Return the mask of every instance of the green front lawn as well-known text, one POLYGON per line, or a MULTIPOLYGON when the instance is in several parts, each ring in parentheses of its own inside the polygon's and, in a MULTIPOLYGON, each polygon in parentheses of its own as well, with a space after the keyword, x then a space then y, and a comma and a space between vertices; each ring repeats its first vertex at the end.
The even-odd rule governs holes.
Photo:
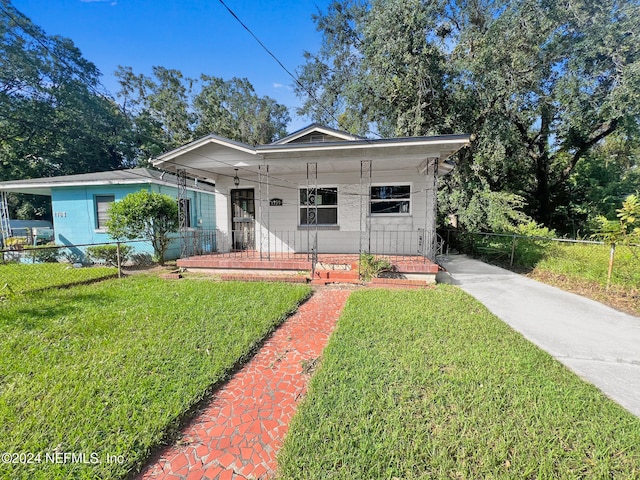
POLYGON ((0 464, 0 477, 13 479, 122 478, 145 462, 151 451, 176 430, 180 419, 256 347, 260 340, 309 294, 308 287, 277 284, 218 283, 207 281, 165 281, 152 277, 138 276, 61 290, 54 289, 3 300, 0 304, 0 452, 14 453, 19 461, 31 459, 31 464, 0 464), (81 454, 85 457, 56 457, 55 453, 81 454))
POLYGON ((640 478, 640 420, 611 401, 488 312, 483 306, 457 288, 443 286, 429 291, 359 291, 352 294, 325 351, 321 366, 311 382, 308 394, 294 418, 279 458, 282 479, 372 479, 597 478, 640 478))
POLYGON ((28 264, 6 263, 8 264, 0 264, 0 297, 6 297, 16 294, 53 287, 60 287, 114 276, 118 273, 116 268, 108 267, 74 268, 71 264, 54 263, 28 264))

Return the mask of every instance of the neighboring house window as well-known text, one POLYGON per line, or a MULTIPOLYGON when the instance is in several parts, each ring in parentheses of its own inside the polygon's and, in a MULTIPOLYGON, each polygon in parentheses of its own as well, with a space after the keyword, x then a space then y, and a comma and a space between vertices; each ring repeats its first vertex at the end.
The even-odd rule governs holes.
POLYGON ((184 214, 184 228, 191 228, 191 216, 190 199, 178 199, 179 214, 184 214))
POLYGON ((383 214, 399 215, 404 214, 409 214, 411 211, 411 185, 385 185, 383 186, 372 186, 371 191, 370 210, 372 215, 383 214))
POLYGON ((115 201, 114 195, 97 195, 94 197, 96 212, 96 228, 100 230, 106 229, 106 223, 109 218, 108 209, 110 204, 115 201))
POLYGON ((320 187, 316 189, 300 188, 300 225, 315 225, 314 217, 316 210, 313 206, 315 200, 317 208, 317 225, 338 225, 337 191, 337 187, 320 187))

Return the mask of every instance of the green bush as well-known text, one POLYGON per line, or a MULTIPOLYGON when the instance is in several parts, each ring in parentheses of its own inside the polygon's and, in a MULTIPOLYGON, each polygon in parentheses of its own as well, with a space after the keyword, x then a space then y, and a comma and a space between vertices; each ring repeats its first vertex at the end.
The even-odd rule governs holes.
POLYGON ((389 271, 392 266, 388 260, 383 258, 378 258, 372 254, 364 253, 360 255, 359 262, 359 269, 362 280, 368 281, 374 277, 378 277, 382 272, 389 271))
POLYGON ((463 251, 485 259, 490 262, 507 265, 511 265, 511 257, 513 253, 513 265, 529 269, 534 268, 538 262, 544 258, 554 246, 549 240, 556 237, 556 232, 532 221, 514 226, 499 235, 485 234, 487 235, 471 233, 463 235, 460 241, 463 251))
MULTIPOLYGON (((115 266, 117 266, 117 245, 100 245, 98 246, 92 246, 87 248, 86 251, 88 258, 94 263, 105 264, 115 266)), ((127 262, 134 248, 129 245, 120 245, 120 253, 121 265, 127 262)))
POLYGON ((24 251, 29 253, 28 254, 33 263, 55 263, 59 261, 60 253, 60 249, 50 247, 55 247, 55 245, 49 244, 48 245, 32 246, 24 246, 24 251))

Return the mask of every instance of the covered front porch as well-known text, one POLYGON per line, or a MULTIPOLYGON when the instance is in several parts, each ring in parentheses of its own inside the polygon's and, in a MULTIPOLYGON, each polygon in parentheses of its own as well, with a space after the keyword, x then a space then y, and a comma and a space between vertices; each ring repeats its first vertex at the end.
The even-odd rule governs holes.
POLYGON ((454 167, 448 158, 469 142, 469 135, 454 135, 370 140, 318 125, 313 125, 269 145, 251 146, 213 135, 208 136, 160 156, 154 162, 155 166, 175 173, 182 185, 190 177, 215 185, 215 231, 204 231, 197 228, 181 228, 181 267, 271 271, 310 271, 313 281, 326 263, 325 270, 349 270, 352 276, 359 257, 364 254, 393 258, 394 275, 433 274, 438 270, 435 261, 441 243, 436 235, 437 189, 438 177, 447 174, 454 167), (349 261, 334 263, 335 258, 348 257, 349 261), (323 262, 322 255, 331 260, 323 262))

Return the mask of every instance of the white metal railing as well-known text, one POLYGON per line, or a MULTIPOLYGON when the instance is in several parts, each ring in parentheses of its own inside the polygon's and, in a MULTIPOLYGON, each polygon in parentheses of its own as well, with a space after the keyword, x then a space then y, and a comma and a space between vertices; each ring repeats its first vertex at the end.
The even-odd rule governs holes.
MULTIPOLYGON (((195 230, 184 232, 180 240, 185 242, 184 249, 187 256, 214 254, 220 255, 231 254, 235 257, 241 256, 256 257, 262 259, 270 259, 271 254, 277 254, 278 258, 298 256, 304 254, 331 253, 323 250, 322 237, 311 241, 305 230, 271 230, 266 233, 270 237, 267 242, 258 237, 259 233, 246 229, 227 232, 216 230, 195 230)), ((441 253, 443 241, 435 232, 426 232, 422 229, 416 231, 368 231, 362 245, 345 245, 344 253, 357 253, 360 246, 363 253, 388 256, 421 256, 434 261, 437 255, 441 253)))
POLYGON ((6 246, 6 240, 12 236, 9 218, 8 204, 7 199, 7 195, 5 191, 0 191, 0 238, 1 242, 0 244, 2 247, 6 246))

